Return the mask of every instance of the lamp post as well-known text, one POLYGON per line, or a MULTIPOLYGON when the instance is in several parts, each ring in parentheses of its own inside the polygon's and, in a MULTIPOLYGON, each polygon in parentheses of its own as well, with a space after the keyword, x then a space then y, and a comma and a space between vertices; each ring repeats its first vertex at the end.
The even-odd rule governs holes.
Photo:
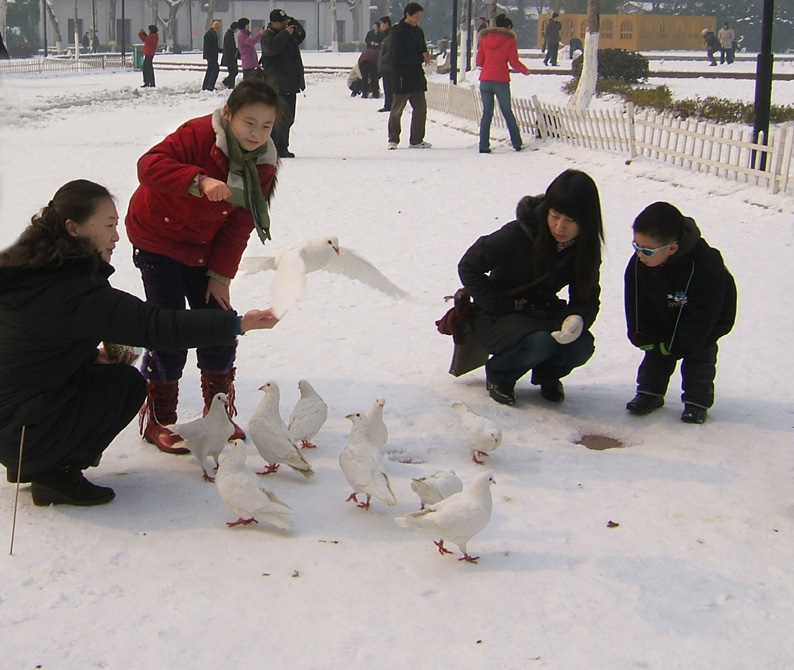
MULTIPOLYGON (((756 71, 756 82, 754 108, 754 120, 753 141, 758 144, 761 133, 763 133, 763 144, 768 145, 768 136, 771 101, 772 79, 774 57, 772 51, 772 31, 774 16, 774 0, 764 0, 762 16, 762 29, 760 50, 757 56, 756 71)), ((761 153, 759 169, 765 169, 766 153, 761 153)))
POLYGON ((42 0, 42 10, 43 30, 44 52, 44 57, 48 58, 47 21, 46 5, 45 0, 42 0))
POLYGON ((317 6, 317 51, 320 52, 320 5, 323 0, 316 0, 317 6))
POLYGON ((122 68, 126 67, 125 48, 126 50, 126 34, 125 11, 125 0, 121 0, 121 58, 122 68))
POLYGON ((458 0, 453 0, 452 7, 452 37, 450 57, 450 79, 453 85, 457 85, 458 53, 458 0))

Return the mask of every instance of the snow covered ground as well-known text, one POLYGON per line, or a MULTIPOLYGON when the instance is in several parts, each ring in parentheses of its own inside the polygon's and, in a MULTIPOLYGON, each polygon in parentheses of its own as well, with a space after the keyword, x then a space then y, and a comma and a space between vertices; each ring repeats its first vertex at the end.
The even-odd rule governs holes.
MULTIPOLYGON (((430 112, 427 151, 386 151, 386 115, 377 113, 382 101, 351 99, 342 75, 312 75, 299 102, 291 147, 298 157, 283 164, 271 214, 273 241, 265 250, 253 235, 247 255, 264 255, 307 238, 334 233, 414 297, 396 301, 342 277, 312 274, 308 299, 271 331, 251 333, 239 341, 237 404, 244 427, 268 379, 280 384, 285 419, 298 398, 297 381, 307 377, 329 405, 330 417, 307 456, 318 474, 310 481, 288 470, 267 477, 268 486, 294 509, 294 530, 284 532, 267 526, 225 527, 233 518, 192 458, 165 455, 140 440, 135 424, 122 431, 90 478, 118 493, 112 504, 96 508, 33 507, 27 485, 20 492, 14 555, 0 552, 0 645, 4 668, 431 668, 788 668, 794 664, 794 500, 792 494, 792 356, 794 198, 641 160, 626 166, 622 155, 537 143, 515 154, 502 134, 491 155, 479 155, 475 126, 430 112), (512 219, 520 196, 541 192, 558 173, 571 166, 591 173, 601 190, 607 241, 602 273, 602 309, 595 326, 596 354, 566 380, 566 403, 551 406, 526 382, 519 383, 516 407, 498 406, 486 396, 482 369, 457 380, 447 373, 452 344, 433 324, 447 308, 442 299, 457 288, 456 262, 473 240, 512 219), (679 376, 673 378, 664 408, 643 419, 626 414, 640 354, 625 340, 621 276, 631 252, 631 221, 648 203, 667 199, 697 220, 707 240, 721 250, 739 286, 739 317, 734 331, 720 342, 716 403, 703 427, 680 423, 679 376), (471 462, 452 403, 460 399, 503 426, 504 442, 487 465, 495 474, 493 520, 469 545, 478 566, 440 556, 427 535, 397 527, 392 518, 418 508, 410 479, 453 468, 467 485, 481 468, 471 462), (377 395, 386 397, 387 466, 400 505, 363 511, 344 501, 350 492, 337 462, 351 426, 345 414, 366 410, 377 395), (591 432, 616 438, 625 448, 593 452, 576 442, 591 432)), ((61 184, 78 176, 102 182, 115 194, 122 215, 136 184, 135 162, 142 153, 188 118, 208 113, 223 103, 226 94, 200 92, 201 72, 156 72, 158 88, 141 92, 137 71, 0 79, 0 247, 9 244, 61 184)), ((752 100, 752 81, 664 80, 681 97, 714 94, 752 100)), ((231 298, 239 311, 268 305, 269 275, 259 274, 235 279, 231 298)), ((512 93, 562 103, 561 76, 516 77, 512 93)), ((143 295, 129 244, 123 238, 113 258, 115 287, 143 295)), ((181 388, 180 418, 197 417, 201 409, 198 374, 191 356, 181 388)), ((0 538, 10 539, 15 486, 0 482, 0 538)), ((775 82, 773 103, 794 103, 794 82, 775 82)), ((352 62, 353 54, 305 54, 306 62, 352 62)), ((249 466, 262 462, 249 442, 249 466)))

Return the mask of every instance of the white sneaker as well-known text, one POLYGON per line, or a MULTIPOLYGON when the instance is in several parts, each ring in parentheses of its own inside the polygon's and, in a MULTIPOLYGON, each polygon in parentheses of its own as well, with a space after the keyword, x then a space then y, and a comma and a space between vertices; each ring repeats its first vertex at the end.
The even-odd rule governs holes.
POLYGON ((410 144, 410 148, 415 149, 424 149, 431 148, 432 144, 428 142, 424 141, 421 142, 416 144, 410 144))
POLYGON ((389 142, 388 145, 388 150, 396 150, 398 146, 398 144, 394 142, 389 142))

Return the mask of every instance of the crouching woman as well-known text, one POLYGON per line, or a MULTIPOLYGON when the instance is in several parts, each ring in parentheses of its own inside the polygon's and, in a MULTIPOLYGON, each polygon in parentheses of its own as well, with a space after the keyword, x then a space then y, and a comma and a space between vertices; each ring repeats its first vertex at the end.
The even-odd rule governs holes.
POLYGON ((118 216, 114 201, 105 187, 83 179, 64 184, 24 231, 16 243, 0 254, 0 462, 6 467, 8 481, 30 482, 35 505, 66 504, 85 506, 106 503, 114 498, 113 489, 89 483, 82 471, 98 464, 104 450, 140 409, 146 397, 146 382, 138 370, 130 366, 133 356, 127 353, 113 360, 101 345, 101 341, 165 349, 229 344, 248 329, 271 328, 278 322, 269 310, 253 310, 240 317, 230 310, 165 310, 111 287, 107 279, 115 271, 109 263, 118 238, 118 216))
POLYGON ((459 277, 476 305, 471 328, 479 343, 492 355, 486 363, 487 388, 492 399, 503 404, 514 405, 516 381, 532 370, 531 384, 539 385, 542 397, 553 402, 563 402, 565 394, 561 379, 589 360, 594 350, 594 339, 589 330, 598 314, 600 292, 599 279, 603 230, 599 192, 592 178, 579 170, 566 170, 553 180, 543 195, 524 197, 517 206, 517 219, 488 235, 481 237, 467 250, 458 265, 459 277), (567 301, 557 296, 567 287, 567 301))

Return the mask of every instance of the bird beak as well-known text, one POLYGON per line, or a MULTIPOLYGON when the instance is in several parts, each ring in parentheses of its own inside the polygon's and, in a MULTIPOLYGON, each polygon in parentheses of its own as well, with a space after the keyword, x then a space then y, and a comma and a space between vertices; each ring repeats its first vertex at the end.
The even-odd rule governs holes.
POLYGON ((335 246, 332 246, 332 247, 337 255, 341 254, 340 253, 340 251, 339 247, 335 246))
POLYGON ((266 389, 267 385, 266 383, 258 388, 258 390, 263 391, 266 389))

